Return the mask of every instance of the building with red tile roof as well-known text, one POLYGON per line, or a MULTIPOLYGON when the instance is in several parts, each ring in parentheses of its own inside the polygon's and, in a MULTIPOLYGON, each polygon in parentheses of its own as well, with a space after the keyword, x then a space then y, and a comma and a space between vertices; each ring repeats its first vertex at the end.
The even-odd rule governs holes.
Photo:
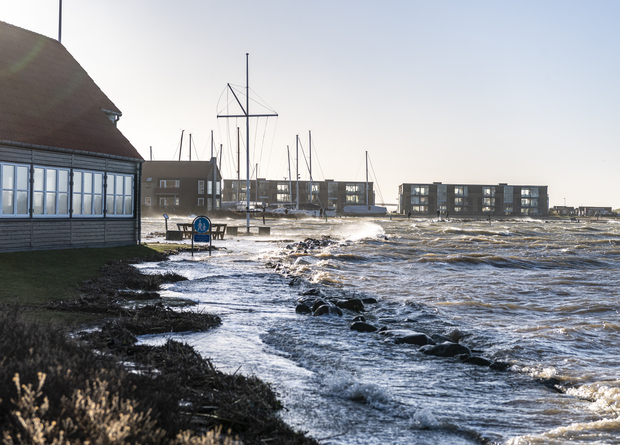
POLYGON ((121 112, 59 41, 0 21, 0 142, 0 251, 120 245, 137 243, 140 236, 139 186, 142 157, 116 126, 121 112))

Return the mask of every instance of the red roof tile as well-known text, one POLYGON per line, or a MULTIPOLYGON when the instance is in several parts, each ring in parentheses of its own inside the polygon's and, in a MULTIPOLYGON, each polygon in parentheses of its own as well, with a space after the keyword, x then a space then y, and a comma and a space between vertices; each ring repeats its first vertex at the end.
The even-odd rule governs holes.
POLYGON ((102 109, 121 114, 117 107, 99 88, 80 65, 58 41, 0 21, 0 140, 132 158, 142 159, 139 153, 110 120, 102 109))

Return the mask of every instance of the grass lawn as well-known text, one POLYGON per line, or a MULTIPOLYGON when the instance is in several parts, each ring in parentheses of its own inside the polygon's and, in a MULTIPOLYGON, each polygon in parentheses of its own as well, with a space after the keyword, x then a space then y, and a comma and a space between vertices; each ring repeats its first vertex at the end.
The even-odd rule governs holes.
MULTIPOLYGON (((102 266, 110 260, 146 257, 155 253, 176 248, 181 246, 169 244, 146 244, 108 248, 86 248, 59 250, 48 250, 21 252, 0 253, 0 304, 9 304, 32 308, 39 307, 51 301, 73 299, 79 296, 77 288, 81 282, 100 276, 99 272, 102 266)), ((55 319, 60 315, 56 312, 55 319)))

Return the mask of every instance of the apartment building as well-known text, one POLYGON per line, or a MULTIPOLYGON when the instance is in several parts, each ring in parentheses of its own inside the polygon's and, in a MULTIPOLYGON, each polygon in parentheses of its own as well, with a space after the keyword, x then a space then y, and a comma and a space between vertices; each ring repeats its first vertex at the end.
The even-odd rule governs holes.
MULTIPOLYGON (((342 213, 345 206, 366 205, 375 205, 375 197, 372 182, 336 181, 332 180, 316 181, 305 181, 271 180, 261 178, 250 181, 250 202, 257 207, 277 207, 296 206, 299 196, 299 208, 304 209, 319 209, 332 210, 342 213)), ((238 202, 245 208, 247 186, 246 181, 242 180, 225 179, 222 200, 230 206, 236 206, 238 202)))
POLYGON ((549 216, 549 203, 547 186, 513 185, 502 183, 495 185, 467 184, 444 184, 440 182, 435 182, 431 184, 417 183, 404 183, 399 186, 399 212, 403 214, 410 214, 414 216, 436 216, 438 211, 443 215, 470 217, 482 217, 543 216, 549 216))

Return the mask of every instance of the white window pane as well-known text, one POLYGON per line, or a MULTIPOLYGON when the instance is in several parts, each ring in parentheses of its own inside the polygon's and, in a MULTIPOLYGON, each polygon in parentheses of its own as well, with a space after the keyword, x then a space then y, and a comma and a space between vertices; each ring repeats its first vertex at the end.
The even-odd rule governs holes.
POLYGON ((79 193, 83 192, 82 191, 82 172, 74 172, 74 183, 73 188, 74 192, 79 193))
POLYGON ((24 215, 28 214, 28 192, 24 191, 20 191, 16 192, 17 199, 16 200, 16 206, 17 214, 24 215))
POLYGON ((44 169, 40 168, 35 168, 34 175, 34 190, 37 191, 43 191, 44 189, 44 169))
POLYGON ((80 194, 74 194, 73 197, 73 214, 76 215, 81 215, 82 213, 82 195, 80 194))
POLYGON ((46 209, 46 214, 51 215, 56 214, 56 194, 54 193, 46 193, 46 201, 45 205, 46 209))
MULTIPOLYGON (((84 182, 83 187, 84 193, 92 193, 93 175, 93 174, 89 172, 85 172, 84 175, 84 182)), ((85 206, 86 208, 86 203, 85 206)))
POLYGON ((103 174, 98 173, 94 175, 94 193, 98 193, 98 194, 102 193, 103 187, 103 174))
POLYGON ((125 187, 124 194, 127 195, 132 195, 133 193, 133 177, 129 176, 126 176, 125 179, 125 187))
POLYGON ((15 187, 19 190, 28 190, 28 181, 29 171, 28 167, 23 166, 19 166, 18 168, 17 166, 17 187, 15 187))
POLYGON ((42 192, 35 192, 33 195, 34 202, 33 205, 34 214, 44 214, 44 196, 42 192))
POLYGON ((3 191, 2 198, 3 196, 3 214, 14 214, 14 192, 12 191, 3 191))
POLYGON ((132 213, 132 197, 128 196, 124 198, 124 202, 125 206, 124 213, 126 215, 131 215, 132 213))
POLYGON ((116 175, 116 179, 115 194, 123 194, 123 176, 120 175, 116 175))
POLYGON ((58 173, 58 191, 63 192, 68 192, 69 188, 69 172, 65 170, 60 170, 58 173))
POLYGON ((9 189, 14 189, 15 179, 15 169, 13 165, 2 165, 2 188, 6 190, 9 189))
POLYGON ((119 214, 122 215, 123 211, 123 197, 121 196, 116 196, 115 210, 115 214, 119 214))
POLYGON ((82 196, 84 196, 83 206, 83 213, 84 215, 88 215, 92 214, 92 195, 86 194, 82 196))
POLYGON ((109 215, 113 215, 114 213, 114 196, 110 195, 107 195, 106 202, 106 213, 109 215))
POLYGON ((103 213, 103 195, 94 195, 94 214, 98 215, 102 215, 103 213))
POLYGON ((68 199, 68 194, 66 193, 60 193, 58 196, 58 214, 65 215, 69 214, 68 199))
POLYGON ((46 174, 47 172, 46 185, 46 191, 56 191, 57 189, 56 178, 57 180, 57 171, 53 169, 47 169, 46 174))

